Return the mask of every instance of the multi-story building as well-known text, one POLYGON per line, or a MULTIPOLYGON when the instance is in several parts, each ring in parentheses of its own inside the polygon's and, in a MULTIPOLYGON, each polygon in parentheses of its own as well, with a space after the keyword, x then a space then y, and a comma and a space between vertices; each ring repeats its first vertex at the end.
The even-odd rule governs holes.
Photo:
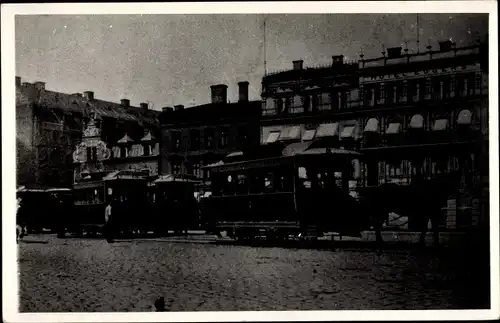
POLYGON ((129 100, 125 99, 119 104, 96 99, 90 90, 83 93, 67 94, 46 90, 44 82, 28 83, 21 83, 21 78, 16 77, 17 175, 18 185, 48 187, 69 187, 76 181, 84 177, 90 176, 94 171, 81 166, 87 161, 98 155, 97 146, 82 151, 82 136, 86 133, 85 139, 92 139, 95 144, 97 138, 106 144, 98 147, 110 149, 109 157, 99 171, 110 172, 114 170, 149 168, 153 174, 158 172, 159 147, 157 139, 159 135, 158 118, 159 111, 148 109, 148 104, 143 103, 140 108, 130 106, 129 100))
POLYGON ((400 47, 391 48, 381 57, 359 61, 359 89, 362 100, 364 141, 361 150, 365 156, 364 168, 362 172, 363 183, 368 186, 391 182, 410 182, 415 176, 430 177, 443 177, 457 197, 459 205, 468 206, 477 211, 480 200, 469 198, 487 196, 480 192, 488 186, 488 45, 482 44, 458 48, 450 41, 439 42, 439 48, 434 51, 430 45, 425 53, 409 54, 400 47))
MULTIPOLYGON (((350 149, 359 149, 362 137, 362 117, 359 111, 361 104, 358 86, 359 77, 357 77, 358 63, 344 62, 344 56, 333 56, 331 65, 313 68, 304 68, 302 60, 293 62, 293 69, 287 71, 266 75, 262 82, 261 144, 266 145, 272 145, 299 142, 307 143, 317 139, 329 141, 332 146, 350 149)), ((355 177, 359 177, 360 166, 359 161, 355 161, 354 169, 355 177)))
POLYGON ((259 146, 259 131, 260 101, 248 101, 248 82, 239 82, 239 101, 231 103, 227 101, 227 85, 220 84, 211 86, 211 103, 185 108, 181 105, 163 108, 160 118, 162 142, 161 155, 161 174, 189 174, 201 179, 208 179, 210 174, 202 170, 203 166, 217 162, 231 154, 240 154, 259 146))
MULTIPOLYGON (((356 63, 344 63, 341 56, 334 56, 331 66, 320 68, 303 68, 302 61, 294 61, 292 70, 269 75, 263 78, 262 98, 261 143, 267 145, 277 142, 307 142, 320 138, 329 137, 333 146, 359 150, 364 154, 362 160, 355 162, 353 173, 358 185, 371 186, 389 182, 408 183, 416 176, 435 177, 446 174, 446 180, 457 193, 459 204, 472 206, 474 210, 480 199, 468 200, 464 197, 487 197, 488 171, 488 46, 483 44, 457 48, 451 41, 440 42, 437 51, 429 46, 426 52, 411 54, 399 47, 389 49, 380 58, 362 59, 356 63)), ((489 214, 483 209, 480 214, 489 214)))

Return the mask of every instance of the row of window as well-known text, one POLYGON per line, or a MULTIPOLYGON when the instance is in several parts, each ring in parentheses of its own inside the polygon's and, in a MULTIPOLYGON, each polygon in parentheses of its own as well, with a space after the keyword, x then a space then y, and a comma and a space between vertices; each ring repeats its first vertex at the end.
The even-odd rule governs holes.
MULTIPOLYGON (((112 147, 111 152, 111 158, 124 158, 135 157, 150 156, 154 156, 159 154, 159 145, 157 142, 155 145, 147 144, 138 144, 130 146, 125 146, 117 147, 119 146, 112 147)), ((86 161, 98 161, 97 151, 97 147, 86 147, 86 161)))
MULTIPOLYGON (((171 149, 174 151, 179 151, 186 148, 193 151, 204 149, 208 150, 217 148, 220 149, 228 148, 230 137, 229 132, 229 128, 224 127, 219 129, 218 135, 216 138, 214 129, 207 128, 203 132, 203 137, 200 130, 196 129, 190 129, 188 138, 184 138, 181 131, 170 131, 171 145, 171 149)), ((243 145, 247 143, 249 138, 246 128, 243 127, 238 129, 237 140, 240 145, 243 145)))
MULTIPOLYGON (((364 165, 362 173, 366 184, 370 186, 374 186, 389 182, 404 183, 410 184, 412 178, 418 175, 429 177, 439 176, 441 174, 462 174, 469 175, 474 174, 480 169, 479 161, 474 153, 464 158, 459 158, 455 156, 450 156, 439 158, 423 158, 419 162, 405 159, 394 162, 387 162, 369 163, 364 165)), ((466 178, 471 176, 464 176, 466 178)))
POLYGON ((299 95, 283 98, 267 98, 263 104, 262 115, 303 113, 312 111, 333 110, 355 108, 363 106, 370 107, 378 105, 387 105, 403 103, 414 103, 427 100, 442 100, 450 98, 466 97, 481 94, 483 83, 481 74, 470 73, 462 75, 450 75, 410 80, 401 80, 382 83, 383 82, 362 85, 359 89, 353 89, 328 93, 305 95, 299 95))

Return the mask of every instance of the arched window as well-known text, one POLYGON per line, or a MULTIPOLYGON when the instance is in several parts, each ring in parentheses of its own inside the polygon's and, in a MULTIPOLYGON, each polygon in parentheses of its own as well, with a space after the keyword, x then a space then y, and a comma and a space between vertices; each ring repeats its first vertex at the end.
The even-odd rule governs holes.
POLYGON ((462 125, 470 125, 472 122, 472 114, 469 110, 465 109, 459 112, 457 120, 457 124, 462 125))
POLYGON ((423 129, 424 125, 424 119, 422 115, 418 114, 412 117, 410 123, 410 128, 415 129, 423 129))

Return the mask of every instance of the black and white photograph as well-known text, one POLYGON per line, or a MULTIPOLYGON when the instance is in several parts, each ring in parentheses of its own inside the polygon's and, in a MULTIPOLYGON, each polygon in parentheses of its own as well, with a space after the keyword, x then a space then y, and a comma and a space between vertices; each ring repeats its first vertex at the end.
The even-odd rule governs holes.
POLYGON ((494 1, 422 2, 331 2, 277 2, 72 4, 2 5, 2 50, 3 306, 6 322, 93 321, 154 321, 332 320, 341 319, 417 319, 464 318, 499 318, 498 120, 497 5, 494 1))

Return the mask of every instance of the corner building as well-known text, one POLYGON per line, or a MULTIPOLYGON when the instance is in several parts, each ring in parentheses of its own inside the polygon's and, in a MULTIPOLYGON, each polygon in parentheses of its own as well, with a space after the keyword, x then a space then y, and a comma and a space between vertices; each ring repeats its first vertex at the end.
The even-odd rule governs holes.
POLYGON ((202 167, 219 161, 228 155, 242 155, 245 151, 250 151, 259 146, 259 131, 260 101, 248 101, 248 82, 239 82, 239 97, 238 102, 229 103, 227 99, 227 85, 221 84, 211 86, 211 103, 186 108, 182 105, 164 108, 160 116, 161 130, 161 174, 188 175, 210 182, 210 175, 208 171, 203 171, 202 167))

